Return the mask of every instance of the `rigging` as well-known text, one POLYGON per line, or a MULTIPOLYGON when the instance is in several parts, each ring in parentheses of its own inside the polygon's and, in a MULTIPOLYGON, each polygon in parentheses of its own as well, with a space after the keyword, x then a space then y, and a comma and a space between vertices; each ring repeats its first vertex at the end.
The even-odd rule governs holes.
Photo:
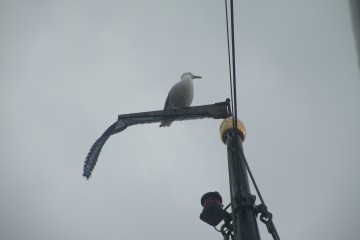
MULTIPOLYGON (((237 96, 236 67, 235 56, 236 58, 235 49, 235 39, 234 16, 234 7, 233 0, 230 0, 230 13, 231 43, 230 47, 229 34, 229 26, 228 5, 227 0, 225 0, 226 27, 227 31, 228 58, 229 70, 230 81, 231 101, 231 106, 233 114, 233 131, 237 132, 238 127, 237 116, 237 96), (231 57, 230 54, 230 49, 231 51, 231 57)), ((257 185, 254 177, 251 171, 248 163, 242 151, 239 151, 238 147, 236 149, 237 154, 236 155, 237 157, 240 152, 244 160, 247 171, 250 177, 261 203, 258 207, 259 213, 261 213, 260 219, 266 226, 269 232, 272 236, 274 240, 281 240, 274 225, 272 221, 272 213, 268 212, 263 198, 257 185)), ((238 146, 238 142, 238 138, 234 138, 236 139, 236 146, 238 146)))

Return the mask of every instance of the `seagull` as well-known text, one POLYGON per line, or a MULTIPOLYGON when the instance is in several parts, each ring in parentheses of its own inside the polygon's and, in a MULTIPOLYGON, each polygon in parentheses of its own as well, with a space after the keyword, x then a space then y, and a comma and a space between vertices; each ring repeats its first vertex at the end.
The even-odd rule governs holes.
MULTIPOLYGON (((182 74, 181 79, 180 81, 173 86, 169 92, 165 103, 164 110, 169 109, 178 109, 190 106, 192 102, 193 98, 194 87, 193 86, 193 79, 201 78, 201 76, 196 76, 189 72, 187 72, 182 74)), ((169 127, 173 121, 171 120, 161 121, 160 127, 169 127)))

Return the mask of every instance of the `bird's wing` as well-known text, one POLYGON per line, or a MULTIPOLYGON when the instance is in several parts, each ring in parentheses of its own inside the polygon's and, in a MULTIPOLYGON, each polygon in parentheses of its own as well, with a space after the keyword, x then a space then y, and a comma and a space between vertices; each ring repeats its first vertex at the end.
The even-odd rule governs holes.
POLYGON ((164 106, 164 110, 166 110, 169 104, 169 95, 168 95, 165 102, 164 106))
POLYGON ((174 85, 169 92, 165 102, 164 109, 164 110, 168 109, 170 101, 170 96, 175 86, 176 85, 174 85))

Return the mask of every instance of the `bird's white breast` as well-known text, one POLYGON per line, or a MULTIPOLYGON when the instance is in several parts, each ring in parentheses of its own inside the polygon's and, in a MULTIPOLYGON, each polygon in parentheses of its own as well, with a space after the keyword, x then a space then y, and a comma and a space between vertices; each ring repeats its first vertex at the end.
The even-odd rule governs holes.
POLYGON ((193 86, 193 80, 189 79, 190 80, 183 80, 179 82, 175 85, 174 86, 170 93, 169 98, 169 108, 178 108, 187 107, 191 105, 193 98, 194 89, 193 86))

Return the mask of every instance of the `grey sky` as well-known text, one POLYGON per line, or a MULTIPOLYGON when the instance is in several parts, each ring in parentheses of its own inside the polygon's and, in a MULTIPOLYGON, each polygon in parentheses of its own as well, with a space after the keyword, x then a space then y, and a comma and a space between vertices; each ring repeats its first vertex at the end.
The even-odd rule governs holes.
MULTIPOLYGON (((226 147, 221 143, 218 131, 221 120, 174 122, 170 128, 160 129, 157 124, 132 127, 110 139, 105 145, 91 179, 87 181, 81 177, 83 162, 91 145, 116 118, 118 114, 162 109, 168 91, 184 72, 189 71, 204 78, 195 82, 194 105, 208 104, 225 100, 229 96, 224 1, 206 0, 188 1, 11 1, 1 0, 0 5, 0 105, 1 109, 0 146, 0 239, 12 240, 27 239, 75 240, 110 239, 220 239, 221 235, 198 219, 201 210, 200 199, 204 192, 218 190, 222 195, 226 205, 229 201, 226 147)), ((282 239, 359 239, 360 190, 359 186, 360 80, 348 1, 309 0, 301 1, 278 0, 274 1, 236 1, 236 37, 239 114, 249 133, 244 145, 245 153, 282 239)), ((263 224, 259 222, 262 239, 271 239, 263 224)))

